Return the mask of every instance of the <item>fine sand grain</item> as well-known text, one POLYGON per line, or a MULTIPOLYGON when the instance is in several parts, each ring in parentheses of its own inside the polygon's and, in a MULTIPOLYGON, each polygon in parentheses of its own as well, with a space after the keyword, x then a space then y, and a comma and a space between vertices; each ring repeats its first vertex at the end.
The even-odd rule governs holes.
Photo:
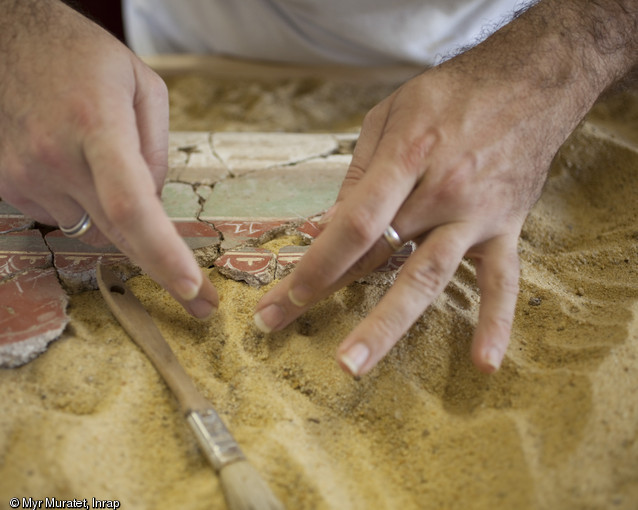
MULTIPOLYGON (((216 407, 254 465, 289 509, 548 509, 638 509, 638 181, 638 98, 630 91, 601 105, 568 141, 556 159, 545 192, 527 220, 520 241, 521 285, 512 340, 501 371, 488 377, 471 366, 468 352, 479 300, 473 265, 464 261, 444 293, 375 370, 358 381, 344 375, 333 359, 339 341, 369 312, 386 289, 379 285, 354 284, 326 299, 282 332, 266 336, 254 329, 250 315, 263 292, 206 270, 223 297, 218 315, 206 323, 190 318, 157 284, 142 275, 129 282, 200 389, 216 407)), ((46 353, 22 368, 0 371, 0 508, 6 508, 10 497, 120 499, 123 509, 224 509, 219 482, 205 462, 167 389, 147 359, 123 332, 96 291, 73 296, 69 310, 72 320, 67 332, 46 353)), ((313 108, 332 108, 335 97, 318 95, 313 108)), ((203 129, 222 129, 222 119, 203 129)), ((273 94, 286 100, 286 91, 276 90, 273 94)))

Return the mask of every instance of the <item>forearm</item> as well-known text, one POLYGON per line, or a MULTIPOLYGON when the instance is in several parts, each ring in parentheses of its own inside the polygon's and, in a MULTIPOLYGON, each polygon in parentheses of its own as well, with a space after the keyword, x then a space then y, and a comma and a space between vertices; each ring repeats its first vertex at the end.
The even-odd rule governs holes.
MULTIPOLYGON (((0 0, 0 10, 3 14, 0 18, 0 45, 3 45, 15 39, 16 36, 24 31, 32 28, 45 26, 50 20, 53 13, 60 3, 58 0, 0 0)), ((0 46, 3 51, 5 46, 0 46)))
POLYGON ((507 79, 514 83, 523 83, 539 90, 562 89, 580 97, 584 103, 591 104, 602 91, 627 76, 638 64, 638 0, 541 0, 518 16, 481 44, 462 55, 462 63, 481 79, 485 81, 507 79))
POLYGON ((638 63, 638 0, 600 0, 584 2, 572 1, 567 3, 574 9, 576 34, 584 35, 581 45, 581 52, 583 56, 583 62, 591 64, 593 72, 597 72, 605 85, 609 86, 624 78, 635 70, 638 63))
POLYGON ((21 65, 27 65, 28 51, 35 51, 30 48, 38 39, 32 35, 37 34, 43 39, 50 29, 63 30, 65 25, 53 23, 54 18, 59 15, 66 8, 57 0, 0 0, 0 37, 0 71, 7 72, 7 66, 11 66, 19 61, 21 65))
POLYGON ((535 148, 529 155, 537 160, 538 168, 545 167, 568 136, 589 111, 601 94, 628 75, 635 66, 638 59, 638 0, 541 0, 518 16, 480 44, 439 66, 439 71, 453 79, 449 86, 459 90, 458 100, 468 104, 460 107, 477 109, 474 116, 481 118, 486 126, 495 123, 502 125, 509 123, 511 132, 526 146, 535 148), (478 106, 489 103, 491 110, 481 110, 478 106))
POLYGON ((31 42, 37 37, 44 40, 46 35, 55 36, 57 42, 62 42, 74 33, 73 23, 68 23, 68 16, 73 15, 89 23, 88 19, 77 16, 73 9, 60 0, 0 0, 0 38, 0 62, 10 56, 10 50, 17 50, 24 39, 28 37, 31 42))
POLYGON ((625 76, 636 65, 638 58, 638 0, 601 0, 593 1, 571 0, 543 0, 523 15, 522 21, 528 23, 530 28, 555 41, 556 47, 546 49, 555 52, 557 60, 563 62, 563 68, 571 72, 573 77, 587 80, 592 86, 602 90, 625 76), (571 66, 567 63, 571 59, 571 66))
POLYGON ((87 36, 94 24, 60 0, 0 0, 0 76, 7 77, 0 84, 0 103, 11 98, 20 97, 22 91, 27 85, 26 80, 48 80, 43 71, 40 57, 61 63, 74 60, 87 46, 87 37, 97 36, 96 32, 87 36), (53 52, 53 46, 62 51, 53 52))

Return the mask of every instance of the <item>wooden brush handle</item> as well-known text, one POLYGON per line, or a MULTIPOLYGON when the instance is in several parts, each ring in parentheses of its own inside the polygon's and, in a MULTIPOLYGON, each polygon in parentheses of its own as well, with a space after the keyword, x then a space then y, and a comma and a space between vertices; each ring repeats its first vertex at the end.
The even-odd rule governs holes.
POLYGON ((97 271, 97 279, 100 290, 110 309, 119 322, 133 340, 145 353, 176 397, 185 414, 190 412, 211 409, 211 405, 199 392, 188 375, 180 364, 151 317, 143 306, 133 293, 119 277, 108 268, 98 264, 97 271))

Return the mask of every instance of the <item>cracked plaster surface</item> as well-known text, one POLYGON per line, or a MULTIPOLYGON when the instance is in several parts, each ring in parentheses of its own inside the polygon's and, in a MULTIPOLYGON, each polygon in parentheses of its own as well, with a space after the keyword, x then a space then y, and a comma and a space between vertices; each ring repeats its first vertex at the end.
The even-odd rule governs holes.
POLYGON ((175 181, 204 184, 212 184, 224 179, 230 175, 227 167, 222 160, 215 155, 212 150, 212 133, 202 132, 172 132, 169 137, 168 162, 169 169, 167 176, 167 181, 175 181))
POLYGON ((290 165, 314 158, 327 156, 336 152, 339 148, 339 143, 335 136, 328 134, 313 135, 290 133, 240 133, 224 132, 214 134, 211 138, 213 151, 217 156, 235 176, 276 166, 290 165))
MULTIPOLYGON (((349 164, 357 134, 325 134, 172 132, 169 138, 169 170, 162 196, 164 209, 202 267, 217 267, 221 274, 258 287, 289 274, 309 246, 285 246, 276 254, 258 246, 280 235, 299 235, 307 245, 319 234, 315 215, 332 205, 349 164)), ((65 238, 58 229, 42 228, 6 203, 0 200, 0 367, 11 367, 26 363, 45 350, 48 344, 62 333, 69 320, 66 310, 68 295, 97 288, 95 272, 98 261, 110 265, 125 279, 140 273, 140 268, 114 247, 92 247, 76 239, 65 238)), ((409 252, 405 250, 396 254, 367 281, 391 281, 409 252)))
POLYGON ((60 287, 54 268, 51 267, 24 271, 0 283, 0 367, 13 367, 21 365, 29 361, 45 350, 49 343, 59 337, 69 322, 69 318, 65 311, 68 301, 68 296, 60 287))

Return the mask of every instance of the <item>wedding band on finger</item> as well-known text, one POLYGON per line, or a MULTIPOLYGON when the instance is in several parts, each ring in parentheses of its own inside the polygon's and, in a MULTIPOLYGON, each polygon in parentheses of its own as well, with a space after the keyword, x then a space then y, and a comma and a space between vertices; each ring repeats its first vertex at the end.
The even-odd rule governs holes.
POLYGON ((401 239, 395 229, 390 225, 383 231, 383 236, 386 241, 395 252, 401 249, 405 243, 401 239))
POLYGON ((64 235, 70 238, 75 238, 80 237, 86 233, 92 226, 92 222, 90 217, 88 213, 84 213, 82 217, 76 224, 71 227, 66 228, 61 226, 58 226, 64 235))

